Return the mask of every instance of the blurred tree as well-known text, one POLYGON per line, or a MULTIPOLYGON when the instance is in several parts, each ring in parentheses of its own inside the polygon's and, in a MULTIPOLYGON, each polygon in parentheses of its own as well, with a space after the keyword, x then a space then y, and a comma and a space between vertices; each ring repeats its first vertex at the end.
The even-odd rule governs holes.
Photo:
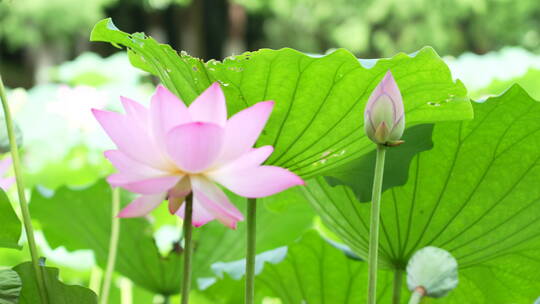
POLYGON ((102 7, 115 0, 74 1, 70 0, 11 0, 7 1, 0 1, 0 40, 4 41, 11 50, 26 49, 26 57, 36 68, 36 82, 45 82, 48 78, 44 73, 48 67, 66 58, 70 46, 79 46, 83 49, 86 44, 88 33, 97 20, 103 17, 102 7))
MULTIPOLYGON (((72 58, 88 48, 88 35, 93 24, 103 17, 112 17, 118 27, 128 32, 145 32, 163 43, 169 43, 175 48, 205 59, 220 59, 230 54, 266 47, 274 48, 289 47, 312 53, 323 53, 332 48, 343 47, 362 57, 388 57, 399 51, 412 52, 425 45, 431 45, 444 55, 457 55, 469 50, 480 54, 509 45, 519 45, 534 51, 540 51, 540 0, 334 0, 330 1, 310 0, 0 0, 0 43, 7 45, 0 45, 0 63, 3 68, 12 61, 19 71, 21 60, 25 57, 26 67, 33 66, 37 80, 47 80, 44 67, 72 58)), ((90 48, 105 56, 116 50, 105 45, 91 44, 90 48)))
POLYGON ((247 8, 249 12, 266 13, 265 28, 267 46, 275 48, 289 46, 309 52, 323 52, 332 47, 345 47, 357 54, 368 57, 390 56, 399 51, 413 52, 424 45, 431 45, 444 54, 456 55, 466 51, 482 53, 508 45, 521 45, 531 50, 540 51, 540 0, 452 0, 338 0, 330 1, 308 0, 233 0, 247 8))

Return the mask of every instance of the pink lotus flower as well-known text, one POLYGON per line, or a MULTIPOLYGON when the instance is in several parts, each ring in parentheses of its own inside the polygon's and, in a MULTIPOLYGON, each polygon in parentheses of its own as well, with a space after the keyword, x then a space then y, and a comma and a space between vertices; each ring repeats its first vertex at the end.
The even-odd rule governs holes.
POLYGON ((148 109, 136 102, 126 98, 121 98, 126 114, 92 109, 95 116, 119 150, 106 151, 105 155, 119 172, 107 177, 111 186, 120 187, 142 195, 120 212, 119 217, 136 217, 146 215, 160 204, 164 199, 168 200, 170 213, 183 217, 185 197, 193 191, 193 225, 197 227, 215 219, 232 228, 236 227, 237 221, 243 220, 243 215, 229 200, 217 183, 241 196, 253 198, 268 196, 293 186, 304 184, 303 180, 289 171, 279 167, 261 165, 274 150, 271 146, 252 148, 266 123, 275 104, 271 101, 260 102, 234 115, 228 121, 224 95, 218 83, 214 83, 188 107, 163 86, 158 86, 148 109))
POLYGON ((403 134, 405 125, 403 100, 399 89, 390 71, 388 71, 384 77, 371 94, 365 109, 364 118, 364 124, 366 135, 374 142, 378 144, 389 145, 397 145, 401 143, 400 139, 403 134))
POLYGON ((2 177, 5 176, 8 171, 11 167, 12 163, 12 159, 9 155, 8 157, 6 157, 0 161, 0 188, 6 191, 12 186, 15 181, 15 178, 11 177, 7 178, 2 177))

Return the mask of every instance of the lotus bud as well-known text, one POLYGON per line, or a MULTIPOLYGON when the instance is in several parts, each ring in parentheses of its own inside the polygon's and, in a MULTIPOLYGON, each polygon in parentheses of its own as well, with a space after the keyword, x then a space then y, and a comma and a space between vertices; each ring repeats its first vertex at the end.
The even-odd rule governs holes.
POLYGON ((382 80, 377 86, 370 96, 366 106, 364 115, 365 121, 364 120, 365 133, 374 143, 389 146, 395 146, 404 142, 400 140, 403 133, 405 126, 404 109, 402 97, 399 89, 390 71, 388 71, 382 80))
POLYGON ((452 290, 457 287, 458 281, 458 265, 456 259, 448 252, 442 249, 436 247, 428 246, 416 252, 409 261, 407 267, 407 281, 408 289, 414 292, 419 292, 424 296, 436 298, 442 297, 452 290))

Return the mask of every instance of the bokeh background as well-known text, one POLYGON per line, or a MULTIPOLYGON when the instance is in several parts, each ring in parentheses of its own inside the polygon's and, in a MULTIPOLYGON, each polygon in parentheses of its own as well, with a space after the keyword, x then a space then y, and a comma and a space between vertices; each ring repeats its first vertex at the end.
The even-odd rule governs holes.
POLYGON ((305 52, 322 53, 343 46, 361 58, 375 58, 391 56, 398 52, 412 53, 425 45, 433 46, 442 56, 459 56, 465 53, 484 54, 515 46, 534 53, 540 52, 540 2, 533 0, 337 0, 330 1, 312 0, 19 0, 1 0, 0 5, 0 68, 11 76, 5 80, 11 86, 28 87, 54 79, 43 70, 75 58, 88 50, 107 57, 117 50, 105 44, 89 43, 88 38, 91 28, 100 18, 111 17, 119 28, 127 32, 143 31, 160 41, 204 59, 219 59, 232 54, 264 47, 271 48, 291 47, 305 52))
MULTIPOLYGON (((85 186, 113 171, 101 153, 112 146, 90 114, 89 108, 119 109, 118 95, 122 95, 141 101, 148 101, 156 80, 131 66, 124 51, 108 44, 89 42, 89 35, 94 24, 103 18, 111 17, 118 28, 126 32, 144 32, 161 42, 200 58, 220 60, 227 56, 257 49, 290 47, 311 54, 324 54, 336 48, 346 48, 360 58, 390 57, 399 52, 412 53, 427 45, 434 47, 451 69, 453 76, 463 81, 474 99, 501 93, 513 83, 519 83, 534 97, 540 101, 540 1, 536 0, 222 0, 0 0, 0 72, 8 90, 8 94, 23 146, 26 183, 28 187, 39 186, 54 190, 61 186, 85 186)), ((63 280, 92 287, 98 285, 100 272, 89 252, 68 253, 64 248, 50 249, 42 235, 38 233, 40 247, 49 264, 61 266, 63 280)), ((155 228, 158 243, 165 252, 177 235, 168 216, 166 224, 155 228)), ((0 251, 0 267, 14 265, 28 259, 26 251, 4 251, 0 251)), ((0 127, 0 153, 8 152, 5 131, 0 127)), ((133 292, 144 303, 151 303, 151 295, 135 288, 133 292)), ((116 289, 131 288, 128 282, 120 280, 116 289)))

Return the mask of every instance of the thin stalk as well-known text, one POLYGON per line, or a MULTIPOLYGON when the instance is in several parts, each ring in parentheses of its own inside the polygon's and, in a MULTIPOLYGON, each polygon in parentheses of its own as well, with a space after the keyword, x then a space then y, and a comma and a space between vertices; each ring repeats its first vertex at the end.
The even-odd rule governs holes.
POLYGON ((95 266, 91 269, 89 281, 89 289, 93 290, 98 296, 101 294, 101 289, 103 274, 102 270, 99 267, 95 266))
POLYGON ((399 268, 396 268, 394 272, 393 288, 392 301, 393 304, 400 304, 401 300, 401 293, 403 281, 403 269, 399 268))
POLYGON ((373 185, 371 209, 370 236, 368 262, 369 273, 368 276, 368 304, 376 304, 376 294, 378 253, 379 237, 380 207, 381 194, 383 178, 386 147, 383 145, 377 145, 376 162, 373 185))
POLYGON ((42 269, 39 262, 39 255, 36 244, 29 210, 24 191, 24 183, 23 181, 19 154, 11 115, 7 98, 1 76, 0 77, 0 97, 5 116, 6 125, 10 146, 11 153, 16 180, 20 207, 30 252, 39 292, 40 300, 42 304, 48 304, 48 298, 43 276, 42 269))
POLYGON ((425 294, 425 290, 422 288, 418 288, 414 290, 409 301, 409 304, 419 304, 424 296, 425 294))
POLYGON ((247 240, 246 263, 246 274, 245 297, 245 304, 254 304, 255 286, 255 271, 256 249, 256 199, 252 198, 248 198, 247 203, 247 240))
POLYGON ((192 255, 193 251, 192 246, 192 219, 193 209, 192 194, 189 194, 185 200, 185 208, 183 228, 184 242, 184 253, 183 278, 181 294, 181 304, 189 304, 189 297, 191 282, 192 255))
POLYGON ((120 230, 120 219, 116 215, 118 214, 120 207, 120 188, 114 188, 112 192, 112 215, 111 234, 109 246, 109 251, 108 258, 104 280, 102 287, 102 293, 100 299, 100 304, 107 304, 109 296, 113 273, 115 268, 120 230))
POLYGON ((120 280, 120 288, 121 304, 133 304, 133 286, 130 280, 123 277, 121 277, 120 280))

